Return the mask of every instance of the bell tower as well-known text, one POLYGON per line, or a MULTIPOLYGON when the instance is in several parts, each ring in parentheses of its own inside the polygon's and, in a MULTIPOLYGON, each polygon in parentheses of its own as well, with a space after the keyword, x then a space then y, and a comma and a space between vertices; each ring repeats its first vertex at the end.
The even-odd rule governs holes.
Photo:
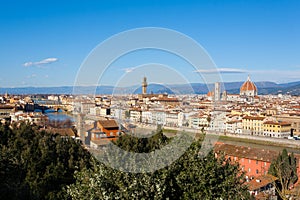
POLYGON ((147 94, 147 86, 148 86, 147 82, 147 78, 145 77, 143 78, 142 87, 142 94, 147 94))

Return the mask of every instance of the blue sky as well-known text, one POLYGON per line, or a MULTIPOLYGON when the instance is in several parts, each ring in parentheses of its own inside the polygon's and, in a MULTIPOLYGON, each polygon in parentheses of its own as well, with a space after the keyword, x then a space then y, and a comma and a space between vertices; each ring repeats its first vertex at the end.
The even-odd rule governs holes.
MULTIPOLYGON (((23 1, 11 1, 1 1, 0 12, 0 87, 49 86, 58 86, 73 85, 78 71, 83 61, 97 45, 113 35, 131 29, 145 27, 161 27, 176 30, 194 39, 205 49, 214 61, 221 72, 224 81, 244 81, 249 73, 254 81, 274 81, 280 83, 300 80, 300 1, 296 0, 276 1, 277 0, 222 1, 206 0, 208 1, 145 0, 127 1, 123 0, 81 1, 70 0, 60 1, 55 0, 23 1)), ((180 72, 190 71, 189 82, 200 82, 192 68, 183 68, 184 64, 170 56, 145 51, 143 55, 129 56, 130 59, 121 59, 117 62, 119 69, 111 68, 110 73, 116 74, 120 77, 127 73, 131 73, 131 69, 144 63, 154 62, 164 64, 166 63, 180 72), (152 58, 143 60, 143 56, 152 58)), ((115 82, 110 80, 117 77, 112 76, 100 84, 110 85, 115 82)), ((142 73, 137 74, 138 79, 126 84, 132 84, 141 79, 142 73)), ((166 80, 170 83, 176 83, 176 80, 166 80)), ((157 76, 166 76, 158 73, 157 76)))

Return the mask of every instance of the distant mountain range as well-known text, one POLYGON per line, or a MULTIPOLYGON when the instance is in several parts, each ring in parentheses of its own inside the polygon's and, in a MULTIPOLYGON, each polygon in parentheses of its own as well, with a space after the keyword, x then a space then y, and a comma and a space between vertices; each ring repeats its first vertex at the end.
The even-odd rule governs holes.
MULTIPOLYGON (((147 89, 148 93, 154 93, 183 94, 206 94, 209 90, 213 90, 215 84, 192 83, 190 84, 177 84, 167 85, 153 84, 149 84, 147 89)), ((300 81, 298 82, 293 82, 281 84, 278 84, 274 82, 255 82, 258 89, 258 94, 277 94, 281 93, 283 94, 300 95, 300 81)), ((0 88, 0 94, 3 94, 7 92, 10 94, 73 94, 73 86, 62 86, 60 87, 31 87, 9 88, 0 88)), ((141 86, 122 87, 104 86, 93 87, 93 86, 81 86, 76 88, 76 93, 79 94, 137 94, 141 93, 141 86)), ((239 94, 239 90, 243 82, 225 82, 222 90, 226 89, 229 94, 239 94)))

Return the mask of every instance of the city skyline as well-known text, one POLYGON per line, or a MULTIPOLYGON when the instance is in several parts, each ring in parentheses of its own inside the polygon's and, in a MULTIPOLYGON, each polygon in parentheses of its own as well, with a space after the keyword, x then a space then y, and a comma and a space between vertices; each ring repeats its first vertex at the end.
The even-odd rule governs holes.
MULTIPOLYGON (((99 2, 93 1, 86 2, 72 1, 72 3, 56 1, 26 1, 28 2, 18 1, 4 3, 0 9, 0 20, 2 24, 0 34, 2 42, 0 47, 1 61, 0 87, 22 87, 33 86, 37 87, 66 86, 73 85, 78 71, 84 60, 96 46, 111 36, 130 29, 149 27, 160 27, 174 30, 184 34, 198 42, 208 53, 217 66, 216 70, 201 70, 197 71, 187 67, 182 60, 163 52, 149 50, 130 54, 116 61, 109 71, 109 77, 100 84, 113 85, 110 79, 128 74, 132 74, 131 82, 122 82, 123 85, 139 84, 145 73, 141 69, 133 76, 136 67, 151 63, 158 63, 173 67, 179 74, 187 73, 188 82, 201 82, 199 74, 213 74, 217 72, 221 73, 224 82, 235 81, 244 81, 250 73, 252 81, 273 81, 279 83, 299 81, 300 73, 300 63, 299 59, 300 45, 299 35, 300 31, 299 13, 300 3, 296 1, 230 1, 226 3, 219 1, 163 1, 103 1, 99 2)), ((165 83, 170 84, 176 83, 177 79, 166 78, 165 83)), ((159 76, 161 80, 164 75, 156 73, 152 76, 159 76)), ((150 81, 154 79, 146 74, 150 81)))

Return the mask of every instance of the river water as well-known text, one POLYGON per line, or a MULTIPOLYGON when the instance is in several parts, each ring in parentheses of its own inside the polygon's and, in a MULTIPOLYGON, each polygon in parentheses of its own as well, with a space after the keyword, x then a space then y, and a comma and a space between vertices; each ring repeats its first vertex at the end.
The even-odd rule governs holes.
POLYGON ((50 112, 52 113, 48 113, 44 114, 49 117, 47 118, 52 121, 64 121, 68 119, 72 120, 70 121, 75 121, 75 120, 72 116, 62 112, 50 112))

